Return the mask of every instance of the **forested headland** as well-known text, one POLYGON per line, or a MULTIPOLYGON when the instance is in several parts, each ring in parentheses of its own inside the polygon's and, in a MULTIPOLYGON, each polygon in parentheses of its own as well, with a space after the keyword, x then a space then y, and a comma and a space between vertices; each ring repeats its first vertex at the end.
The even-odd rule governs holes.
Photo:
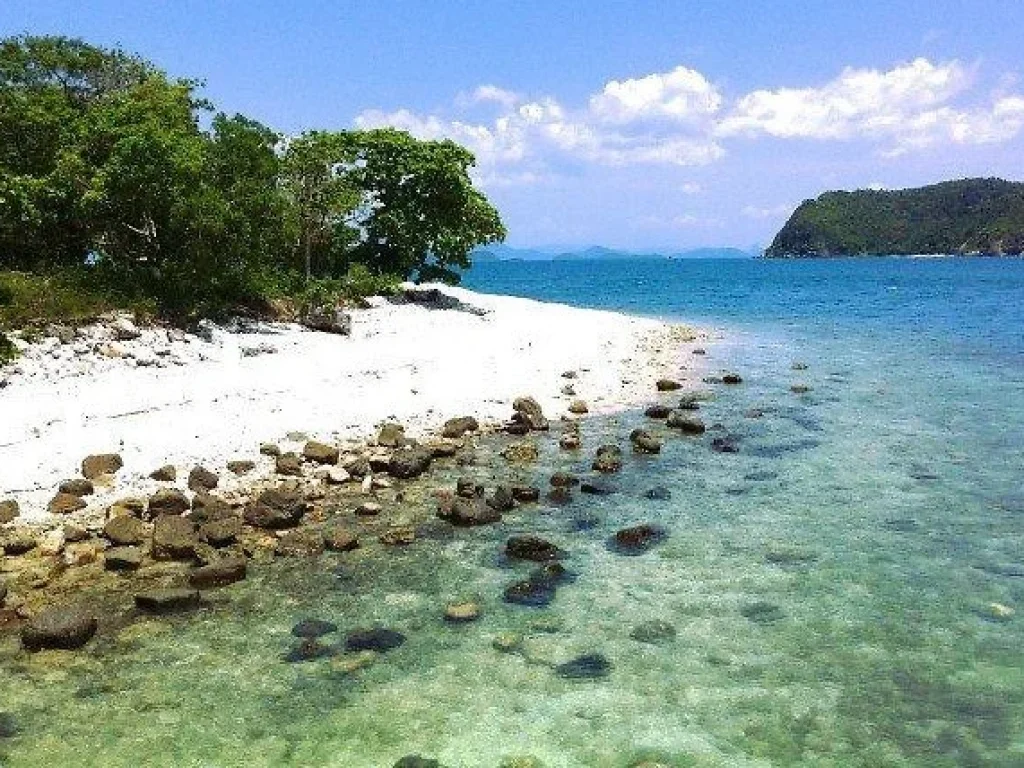
POLYGON ((949 181, 919 188, 896 190, 829 191, 813 200, 806 200, 796 209, 765 252, 765 256, 779 258, 878 255, 950 254, 1017 255, 1024 252, 1024 184, 993 178, 949 181))
POLYGON ((298 303, 325 302, 382 291, 403 279, 457 281, 475 246, 501 241, 506 235, 499 214, 471 181, 472 153, 450 141, 422 141, 398 130, 309 131, 288 137, 244 115, 226 115, 200 95, 201 82, 173 77, 138 56, 69 38, 21 36, 0 40, 0 328, 56 317, 71 319, 110 307, 137 307, 178 318, 268 305, 276 299, 298 303))

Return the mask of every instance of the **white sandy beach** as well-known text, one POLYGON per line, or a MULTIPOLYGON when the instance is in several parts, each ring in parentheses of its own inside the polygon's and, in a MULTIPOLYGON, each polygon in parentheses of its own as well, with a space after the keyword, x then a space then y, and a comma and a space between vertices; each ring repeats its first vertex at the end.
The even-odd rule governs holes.
POLYGON ((125 462, 114 487, 89 498, 91 508, 100 508, 114 497, 154 490, 159 485, 146 476, 158 466, 175 464, 182 487, 189 469, 198 462, 223 476, 228 459, 257 459, 259 472, 270 472, 271 460, 258 455, 259 443, 270 441, 289 447, 288 434, 332 441, 369 439, 382 421, 400 421, 411 436, 423 435, 453 416, 473 415, 486 424, 506 421, 515 396, 534 395, 551 418, 559 418, 573 399, 585 399, 593 413, 606 413, 642 404, 653 397, 657 377, 684 377, 698 339, 690 329, 654 320, 444 287, 443 291, 484 313, 375 301, 372 308, 354 311, 351 337, 309 331, 293 324, 264 324, 243 332, 214 329, 211 341, 158 328, 120 346, 126 357, 111 359, 49 339, 4 372, 8 383, 0 392, 0 499, 13 498, 20 503, 22 522, 47 521, 45 506, 62 480, 78 476, 81 459, 89 453, 120 452, 125 462), (561 393, 568 383, 575 389, 575 397, 561 393), (276 350, 250 356, 259 346, 276 350), (568 370, 578 373, 571 381, 561 375, 568 370))

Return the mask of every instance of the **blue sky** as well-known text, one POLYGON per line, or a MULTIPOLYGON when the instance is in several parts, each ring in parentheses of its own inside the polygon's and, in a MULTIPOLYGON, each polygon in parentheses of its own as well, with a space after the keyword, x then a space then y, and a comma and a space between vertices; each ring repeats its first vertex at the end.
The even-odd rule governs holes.
POLYGON ((1018 62, 1024 7, 1020 0, 786 0, 677 0, 673 2, 376 0, 322 1, 154 0, 4 0, 0 5, 0 34, 66 34, 135 51, 175 75, 203 78, 206 95, 225 111, 245 113, 283 132, 394 124, 426 137, 451 136, 477 152, 477 180, 504 215, 512 245, 604 245, 637 249, 677 249, 706 245, 764 246, 799 201, 830 188, 902 187, 968 175, 1024 179, 1024 87, 1018 62))

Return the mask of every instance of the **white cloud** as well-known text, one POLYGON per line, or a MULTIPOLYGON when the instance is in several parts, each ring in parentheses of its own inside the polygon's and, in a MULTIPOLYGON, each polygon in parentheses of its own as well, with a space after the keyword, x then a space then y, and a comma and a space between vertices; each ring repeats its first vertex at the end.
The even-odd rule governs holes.
POLYGON ((933 147, 1004 142, 1024 131, 1024 96, 1010 92, 1007 82, 987 103, 969 103, 975 70, 956 61, 934 63, 922 57, 887 70, 846 68, 833 80, 818 87, 756 90, 727 103, 717 87, 700 72, 681 66, 667 72, 608 82, 578 107, 567 106, 551 96, 529 99, 493 84, 482 85, 455 100, 453 114, 418 114, 402 109, 391 112, 368 110, 354 120, 359 128, 395 126, 422 138, 451 138, 471 148, 478 160, 477 181, 492 186, 550 182, 557 168, 566 164, 695 166, 713 163, 725 154, 723 142, 762 137, 827 141, 866 141, 884 155, 893 156, 933 147), (483 104, 493 108, 491 119, 466 119, 465 112, 483 104))
POLYGON ((667 119, 675 121, 690 122, 715 114, 721 106, 722 98, 717 90, 700 72, 681 66, 667 73, 656 73, 641 78, 609 81, 600 93, 591 97, 589 105, 591 113, 600 120, 619 124, 648 119, 667 119))
POLYGON ((788 217, 794 210, 796 206, 790 203, 784 203, 778 205, 765 207, 751 206, 745 206, 741 211, 742 215, 748 218, 755 219, 779 219, 788 217))

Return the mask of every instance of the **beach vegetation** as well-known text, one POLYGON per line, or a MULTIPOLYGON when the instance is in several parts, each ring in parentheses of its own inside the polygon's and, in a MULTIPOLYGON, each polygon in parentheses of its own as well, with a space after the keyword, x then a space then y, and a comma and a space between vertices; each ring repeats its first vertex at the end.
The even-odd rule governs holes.
POLYGON ((0 39, 0 262, 9 296, 0 309, 4 323, 90 313, 106 306, 151 302, 162 314, 192 316, 238 307, 255 308, 281 297, 341 301, 388 289, 404 279, 457 281, 474 247, 503 240, 505 232, 496 210, 472 184, 473 154, 450 141, 424 141, 398 130, 310 131, 289 138, 246 116, 220 114, 200 94, 201 82, 171 77, 135 55, 69 38, 24 36, 0 39), (28 290, 43 284, 55 289, 52 299, 28 290), (66 292, 82 294, 76 307, 66 292))

